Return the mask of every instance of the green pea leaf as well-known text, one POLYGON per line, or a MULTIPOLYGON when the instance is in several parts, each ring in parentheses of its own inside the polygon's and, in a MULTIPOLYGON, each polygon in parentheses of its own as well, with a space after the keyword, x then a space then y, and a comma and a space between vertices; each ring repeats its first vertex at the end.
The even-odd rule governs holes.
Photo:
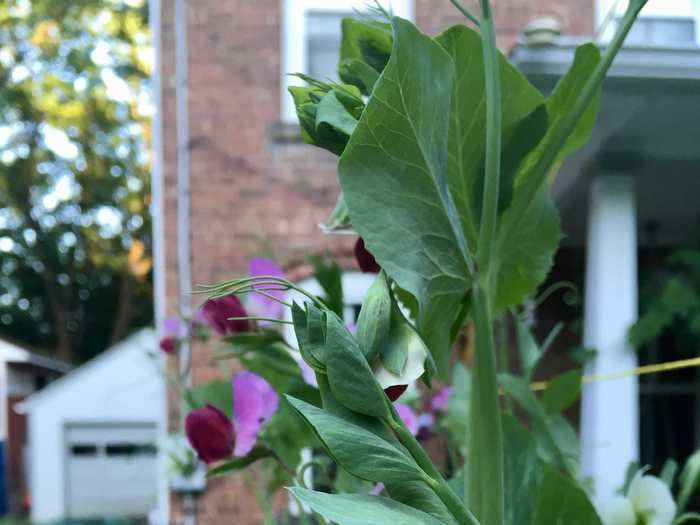
POLYGON ((343 82, 353 85, 360 89, 364 95, 369 95, 376 81, 388 62, 392 48, 392 32, 389 24, 374 20, 363 20, 347 17, 342 20, 341 26, 342 34, 341 38, 339 75, 343 82))
POLYGON ((208 470, 207 473, 207 478, 213 478, 218 477, 244 469, 258 460, 274 456, 272 451, 263 447, 256 447, 245 456, 238 457, 220 464, 215 467, 208 470))
POLYGON ((312 427, 331 456, 350 473, 362 479, 379 482, 420 481, 426 476, 411 457, 382 438, 359 426, 355 425, 300 400, 287 396, 288 400, 312 427))
POLYGON ((537 446, 533 437, 521 423, 511 416, 503 415, 504 453, 505 525, 531 525, 532 510, 534 506, 539 470, 542 466, 537 454, 537 446))
MULTIPOLYGON (((485 146, 485 104, 484 63, 480 34, 463 25, 455 25, 436 37, 436 41, 447 51, 455 65, 454 90, 451 102, 450 117, 448 171, 450 189, 460 214, 463 227, 471 247, 476 245, 483 189, 483 157, 485 146)), ((502 126, 505 146, 510 144, 513 152, 502 166, 502 182, 506 182, 513 176, 508 174, 508 161, 518 166, 524 153, 519 148, 536 144, 540 138, 536 132, 539 126, 530 126, 530 134, 526 142, 509 140, 508 135, 518 135, 516 125, 534 112, 543 102, 542 94, 500 53, 499 60, 503 94, 502 101, 502 126)), ((541 113, 535 113, 538 119, 542 118, 541 113)))
POLYGON ((339 316, 343 316, 343 299, 342 276, 342 269, 334 261, 326 261, 322 258, 317 256, 313 256, 308 258, 314 267, 314 277, 323 289, 324 293, 324 301, 330 308, 334 312, 339 316))
POLYGON ((384 270, 402 288, 415 297, 419 304, 418 330, 430 349, 443 376, 447 374, 449 358, 449 330, 463 296, 471 284, 457 215, 447 188, 447 143, 448 119, 453 86, 454 68, 451 58, 437 43, 400 18, 393 18, 394 39, 391 57, 373 91, 366 108, 339 162, 339 176, 353 225, 384 270))
POLYGON ((328 379, 331 390, 338 401, 351 410, 366 415, 382 418, 388 416, 387 400, 358 344, 340 319, 334 314, 329 312, 326 317, 326 341, 324 349, 328 379))
POLYGON ((578 486, 570 479, 559 474, 555 468, 547 466, 538 487, 534 515, 531 523, 538 524, 595 525, 601 525, 601 522, 593 505, 583 489, 578 486))
POLYGON ((385 525, 389 524, 414 525, 440 525, 444 523, 425 513, 403 504, 384 497, 354 494, 329 494, 293 486, 290 491, 298 500, 326 519, 339 525, 385 525))
POLYGON ((578 398, 581 391, 582 373, 580 369, 574 369, 561 374, 548 381, 547 386, 542 399, 545 410, 549 413, 558 414, 562 413, 570 407, 578 398))

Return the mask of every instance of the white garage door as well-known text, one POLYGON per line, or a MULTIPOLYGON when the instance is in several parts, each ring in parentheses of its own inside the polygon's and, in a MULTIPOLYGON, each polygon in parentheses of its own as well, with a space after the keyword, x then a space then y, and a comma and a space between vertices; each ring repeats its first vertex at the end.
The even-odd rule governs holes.
POLYGON ((156 506, 156 485, 157 469, 155 425, 140 424, 134 425, 73 424, 66 427, 66 492, 68 516, 74 518, 145 516, 156 506))

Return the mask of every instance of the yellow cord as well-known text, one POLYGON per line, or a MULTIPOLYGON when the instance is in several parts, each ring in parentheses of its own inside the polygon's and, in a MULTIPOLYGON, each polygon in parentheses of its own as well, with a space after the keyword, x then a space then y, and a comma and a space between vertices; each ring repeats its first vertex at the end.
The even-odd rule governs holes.
MULTIPOLYGON (((700 357, 686 359, 649 365, 623 370, 608 373, 587 375, 582 377, 582 383, 588 383, 615 379, 632 376, 638 376, 655 373, 667 372, 673 370, 700 366, 700 357)), ((541 391, 546 389, 547 383, 546 381, 531 382, 531 387, 533 391, 541 391)))

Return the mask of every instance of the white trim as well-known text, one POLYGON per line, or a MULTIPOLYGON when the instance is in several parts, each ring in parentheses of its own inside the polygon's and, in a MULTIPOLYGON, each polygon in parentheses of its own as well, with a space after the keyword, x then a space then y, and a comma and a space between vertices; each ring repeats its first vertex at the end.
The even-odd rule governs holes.
MULTIPOLYGON (((306 16, 309 11, 344 12, 351 16, 356 11, 362 11, 372 3, 365 0, 283 0, 282 12, 281 59, 281 120, 286 123, 296 123, 295 109, 290 95, 287 90, 289 86, 305 84, 299 78, 288 76, 288 73, 307 72, 306 39, 306 16)), ((384 0, 380 3, 396 15, 411 20, 413 19, 413 0, 384 0)))
MULTIPOLYGON (((675 18, 675 17, 690 18, 694 18, 695 22, 695 28, 696 44, 700 45, 700 0, 677 0, 673 7, 669 9, 669 0, 650 0, 640 14, 641 18, 645 16, 675 18), (681 1, 685 4, 681 6, 681 1)), ((611 9, 616 8, 616 15, 621 15, 624 11, 627 5, 627 0, 597 0, 594 19, 596 29, 599 30, 605 21, 611 9)), ((613 35, 615 28, 613 22, 608 22, 604 30, 599 36, 599 40, 603 42, 609 42, 613 35)))

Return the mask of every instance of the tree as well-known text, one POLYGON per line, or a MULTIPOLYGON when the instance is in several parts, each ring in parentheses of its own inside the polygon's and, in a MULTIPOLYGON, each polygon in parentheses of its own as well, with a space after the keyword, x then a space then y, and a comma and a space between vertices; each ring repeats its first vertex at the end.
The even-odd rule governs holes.
POLYGON ((0 334, 39 348, 54 349, 54 356, 79 363, 125 336, 130 329, 151 322, 149 183, 150 104, 147 87, 151 56, 146 7, 144 0, 11 0, 0 3, 0 334))

